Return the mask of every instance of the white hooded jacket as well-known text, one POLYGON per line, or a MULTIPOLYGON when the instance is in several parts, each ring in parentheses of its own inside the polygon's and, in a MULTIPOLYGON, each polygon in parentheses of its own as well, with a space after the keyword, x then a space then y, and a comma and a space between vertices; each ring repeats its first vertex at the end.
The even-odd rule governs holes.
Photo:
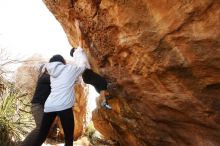
POLYGON ((45 67, 50 75, 51 85, 51 92, 45 103, 44 108, 44 112, 50 112, 61 111, 72 107, 74 104, 75 99, 74 94, 74 82, 75 84, 77 78, 84 72, 85 68, 85 66, 77 66, 72 64, 64 65, 63 63, 59 62, 53 62, 45 65, 45 67))
POLYGON ((74 50, 73 57, 73 63, 78 65, 79 66, 84 66, 85 65, 87 69, 88 67, 90 69, 91 68, 89 63, 88 58, 84 50, 83 50, 79 45, 75 51, 74 50))

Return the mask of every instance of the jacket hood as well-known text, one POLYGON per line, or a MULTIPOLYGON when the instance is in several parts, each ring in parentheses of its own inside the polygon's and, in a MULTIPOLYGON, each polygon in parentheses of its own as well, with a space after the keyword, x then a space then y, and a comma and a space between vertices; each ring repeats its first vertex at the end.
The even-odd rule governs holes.
POLYGON ((46 66, 45 66, 50 76, 54 77, 55 78, 59 76, 62 72, 64 70, 65 66, 63 63, 59 62, 54 62, 46 64, 46 66))

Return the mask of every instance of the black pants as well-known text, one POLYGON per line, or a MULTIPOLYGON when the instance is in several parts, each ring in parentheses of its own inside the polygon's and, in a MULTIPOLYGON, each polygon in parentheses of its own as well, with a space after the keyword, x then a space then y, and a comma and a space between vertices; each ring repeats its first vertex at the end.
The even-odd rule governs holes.
POLYGON ((40 129, 39 135, 37 137, 35 143, 34 141, 34 146, 41 146, 44 141, 45 141, 51 126, 53 122, 57 115, 60 117, 61 123, 64 131, 65 139, 65 146, 73 146, 73 140, 74 122, 74 118, 72 108, 70 108, 62 111, 54 112, 44 113, 40 129))

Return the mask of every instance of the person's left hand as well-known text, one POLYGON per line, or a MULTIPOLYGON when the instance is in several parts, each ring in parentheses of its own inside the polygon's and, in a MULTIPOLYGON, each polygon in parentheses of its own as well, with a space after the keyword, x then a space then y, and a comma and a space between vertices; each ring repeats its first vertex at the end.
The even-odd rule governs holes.
POLYGON ((108 91, 104 90, 100 91, 100 96, 104 98, 106 98, 104 97, 109 95, 108 91))

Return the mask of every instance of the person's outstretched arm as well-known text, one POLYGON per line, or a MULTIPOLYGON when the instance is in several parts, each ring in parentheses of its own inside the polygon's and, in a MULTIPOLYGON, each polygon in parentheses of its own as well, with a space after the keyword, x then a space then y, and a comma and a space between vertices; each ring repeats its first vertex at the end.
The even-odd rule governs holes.
POLYGON ((73 58, 74 63, 79 66, 84 65, 86 65, 87 68, 91 68, 90 67, 89 61, 87 55, 83 49, 82 48, 83 43, 81 30, 80 29, 80 25, 78 20, 76 19, 75 18, 75 22, 76 32, 78 37, 78 41, 79 45, 76 49, 74 47, 70 52, 70 54, 73 58))
POLYGON ((101 93, 101 91, 107 90, 107 82, 105 78, 91 70, 92 69, 85 69, 85 70, 82 75, 82 76, 84 83, 89 84, 93 86, 94 86, 94 87, 98 93, 101 93))
POLYGON ((107 90, 107 82, 105 78, 94 72, 90 69, 87 69, 83 72, 82 77, 84 82, 88 84, 91 84, 96 90, 100 95, 100 98, 103 99, 104 99, 102 103, 101 104, 102 107, 108 110, 111 110, 112 108, 108 103, 109 98, 110 100, 109 92, 107 90))

